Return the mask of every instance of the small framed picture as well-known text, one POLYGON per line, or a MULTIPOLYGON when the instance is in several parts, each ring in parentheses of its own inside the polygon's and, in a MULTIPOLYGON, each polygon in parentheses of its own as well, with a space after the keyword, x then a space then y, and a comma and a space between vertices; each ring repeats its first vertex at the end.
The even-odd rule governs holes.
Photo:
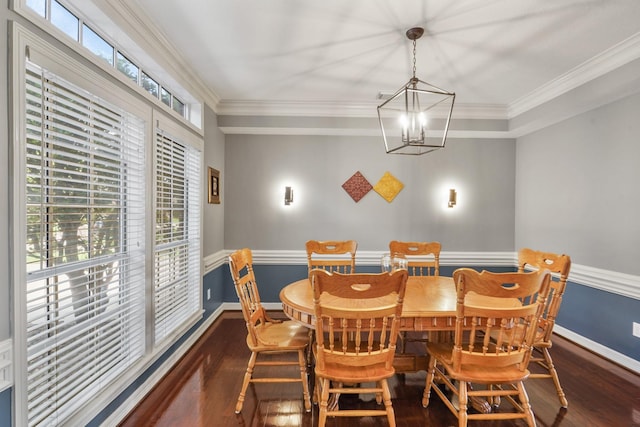
POLYGON ((208 203, 213 204, 220 204, 220 172, 214 168, 208 167, 208 203))

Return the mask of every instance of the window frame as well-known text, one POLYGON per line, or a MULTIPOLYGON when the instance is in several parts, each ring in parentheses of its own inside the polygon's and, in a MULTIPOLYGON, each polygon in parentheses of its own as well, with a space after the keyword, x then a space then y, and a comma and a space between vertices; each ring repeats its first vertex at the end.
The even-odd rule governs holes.
MULTIPOLYGON (((155 322, 156 312, 154 306, 154 328, 152 333, 155 346, 161 346, 174 341, 176 337, 183 335, 185 331, 203 316, 202 284, 203 280, 202 275, 203 268, 202 257, 203 246, 202 241, 203 215, 202 210, 203 203, 202 198, 204 158, 203 153, 204 145, 203 141, 184 128, 178 125, 167 116, 157 110, 153 110, 153 119, 154 126, 153 135, 153 204, 154 232, 150 237, 153 241, 153 252, 154 262, 157 246, 163 246, 156 243, 155 223, 158 190, 157 185, 157 179, 158 168, 156 154, 158 134, 162 134, 173 139, 177 143, 187 146, 191 149, 200 152, 198 177, 199 175, 198 187, 194 189, 199 211, 197 217, 197 226, 200 231, 196 244, 199 248, 199 252, 197 272, 198 282, 195 298, 197 299, 197 311, 187 315, 181 325, 177 325, 173 330, 157 339, 158 333, 155 329, 155 322)), ((156 278, 154 274, 153 286, 155 295, 156 278)), ((191 262, 191 269, 196 268, 191 262)))
MULTIPOLYGON (((192 95, 186 88, 173 77, 167 77, 168 73, 160 69, 156 63, 146 63, 135 58, 131 51, 138 52, 142 49, 138 45, 124 46, 105 36, 107 31, 95 25, 85 14, 78 11, 77 3, 81 1, 67 0, 54 0, 79 19, 78 38, 74 39, 50 21, 50 5, 52 0, 45 0, 45 16, 41 16, 38 12, 27 6, 27 0, 14 0, 13 5, 14 11, 38 26, 109 74, 149 99, 155 101, 156 105, 173 117, 179 118, 185 125, 201 136, 203 132, 202 113, 204 105, 201 100, 192 95), (82 25, 87 25, 89 29, 95 33, 107 43, 113 47, 113 64, 108 64, 102 57, 98 56, 82 44, 82 25), (164 85, 162 79, 158 79, 158 74, 162 74, 171 84, 165 88, 184 105, 184 114, 181 114, 173 108, 173 101, 171 107, 164 104, 160 98, 161 89, 164 85), (117 68, 117 56, 118 52, 139 68, 138 82, 135 82, 117 68), (141 84, 143 71, 154 81, 158 83, 158 95, 155 96, 144 89, 141 84)), ((95 11, 99 13, 105 13, 96 8, 95 11)))
MULTIPOLYGON (((144 157, 145 161, 145 194, 154 194, 155 170, 153 166, 156 127, 167 129, 174 135, 184 135, 185 141, 199 150, 200 167, 202 171, 204 143, 200 134, 175 118, 157 110, 135 93, 131 94, 108 79, 75 59, 14 21, 10 25, 12 44, 10 93, 11 153, 12 204, 10 223, 10 236, 14 250, 10 276, 13 289, 12 314, 13 324, 15 381, 14 386, 14 421, 16 425, 27 425, 27 391, 26 314, 18 308, 26 306, 26 298, 20 287, 27 279, 25 264, 26 258, 26 225, 26 155, 24 151, 26 140, 25 58, 30 57, 33 62, 46 61, 47 69, 68 81, 115 105, 123 105, 126 110, 145 119, 144 157)), ((83 407, 66 421, 74 425, 85 425, 139 377, 173 345, 178 337, 182 335, 202 318, 202 201, 199 205, 200 217, 198 232, 200 237, 199 257, 197 261, 199 278, 198 289, 199 308, 169 338, 157 344, 153 344, 153 304, 152 295, 153 279, 154 221, 147 221, 144 226, 145 266, 145 346, 144 355, 119 378, 109 385, 98 397, 83 407)), ((148 196, 144 202, 145 217, 154 218, 154 199, 148 196)))

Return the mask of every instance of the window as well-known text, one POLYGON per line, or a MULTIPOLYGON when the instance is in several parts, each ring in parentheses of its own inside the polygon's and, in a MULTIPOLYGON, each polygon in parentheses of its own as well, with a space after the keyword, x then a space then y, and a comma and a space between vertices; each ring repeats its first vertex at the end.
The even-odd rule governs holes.
POLYGON ((144 89, 152 95, 157 98, 158 98, 159 86, 159 84, 154 80, 150 77, 143 71, 141 74, 141 84, 144 89))
POLYGON ((50 19, 52 24, 64 32, 74 40, 78 41, 78 35, 79 19, 56 1, 51 1, 51 17, 50 19))
POLYGON ((176 112, 182 116, 184 116, 185 110, 185 106, 183 102, 174 97, 173 100, 173 108, 176 112))
POLYGON ((170 107, 171 107, 171 103, 172 97, 171 93, 163 87, 161 90, 161 101, 166 105, 170 107))
POLYGON ((118 52, 117 55, 117 69, 128 77, 134 82, 138 85, 139 68, 132 62, 127 59, 122 53, 118 52))
POLYGON ((201 279, 199 271, 200 255, 200 195, 201 191, 200 152, 191 146, 183 144, 175 137, 158 129, 156 136, 156 181, 155 272, 154 298, 155 312, 155 343, 159 342, 182 326, 189 318, 198 313, 200 306, 200 283, 201 279))
POLYGON ((14 396, 16 425, 84 425, 95 416, 97 408, 103 409, 202 316, 201 284, 201 171, 203 140, 182 125, 158 112, 144 102, 46 42, 17 23, 12 23, 13 60, 12 103, 16 139, 13 147, 14 185, 11 226, 19 232, 14 233, 13 315, 16 368, 14 396))
POLYGON ((26 5, 37 13, 42 17, 44 18, 45 17, 46 5, 46 0, 26 0, 26 5))
POLYGON ((144 354, 144 259, 144 120, 93 95, 33 63, 27 62, 25 86, 26 108, 26 140, 24 144, 26 167, 25 211, 27 219, 25 305, 22 309, 26 313, 27 403, 29 425, 60 424, 68 415, 94 398, 104 385, 117 378, 144 354))
POLYGON ((86 47, 93 53, 107 62, 108 64, 113 65, 114 48, 112 46, 85 24, 83 26, 83 35, 82 44, 86 47))
MULTIPOLYGON (((124 46, 119 46, 104 35, 109 33, 103 31, 102 33, 85 22, 85 18, 77 13, 82 4, 81 0, 16 0, 18 13, 24 6, 67 35, 74 41, 80 43, 97 57, 103 60, 112 67, 116 68, 128 78, 178 114, 200 128, 201 124, 199 115, 201 107, 194 98, 184 90, 180 91, 175 87, 171 90, 165 87, 161 80, 152 78, 149 74, 141 72, 140 64, 122 54, 120 50, 124 46), (182 100, 176 99, 171 93, 181 93, 182 100), (70 8, 64 4, 75 4, 75 8, 70 8), (192 100, 186 104, 183 100, 192 100)), ((163 70, 153 69, 153 73, 156 77, 166 75, 163 70)), ((131 52, 140 49, 136 46, 128 46, 131 52)), ((167 79, 173 80, 172 76, 167 79)))

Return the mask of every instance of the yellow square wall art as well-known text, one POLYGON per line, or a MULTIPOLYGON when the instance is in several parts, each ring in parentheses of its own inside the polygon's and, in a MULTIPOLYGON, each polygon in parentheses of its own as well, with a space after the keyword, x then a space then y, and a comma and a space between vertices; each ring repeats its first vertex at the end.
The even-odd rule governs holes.
POLYGON ((388 202, 391 203, 404 187, 404 184, 396 178, 389 172, 385 172, 385 173, 375 185, 373 188, 375 192, 376 192, 388 202))

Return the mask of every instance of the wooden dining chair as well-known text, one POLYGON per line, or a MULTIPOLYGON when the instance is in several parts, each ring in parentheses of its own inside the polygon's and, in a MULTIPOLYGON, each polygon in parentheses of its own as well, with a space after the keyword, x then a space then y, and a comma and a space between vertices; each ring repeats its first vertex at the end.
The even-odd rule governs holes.
POLYGON ((389 243, 390 254, 402 254, 407 258, 409 275, 424 276, 439 276, 439 261, 441 249, 441 242, 420 242, 394 241, 389 243))
POLYGON ((247 247, 232 253, 229 257, 229 265, 236 292, 239 298, 248 333, 245 341, 251 352, 240 393, 236 405, 235 412, 240 413, 244 402, 247 389, 250 383, 281 383, 302 382, 304 405, 307 412, 311 410, 310 396, 307 379, 306 351, 309 343, 309 336, 308 329, 292 321, 283 321, 270 318, 262 306, 253 269, 252 253, 247 247), (275 377, 254 377, 254 369, 259 366, 273 367, 296 366, 298 370, 297 376, 275 377), (297 355, 297 361, 290 358, 292 353, 297 355), (265 359, 262 355, 268 355, 265 359))
MULTIPOLYGON (((436 241, 430 242, 421 242, 399 241, 394 240, 389 243, 389 250, 391 255, 400 254, 404 256, 407 260, 407 268, 410 276, 440 276, 439 262, 441 249, 441 243, 436 241)), ((422 333, 401 331, 400 335, 401 341, 399 348, 400 353, 405 354, 407 343, 412 342, 427 342, 429 338, 422 333)), ((428 337, 433 338, 439 336, 446 340, 446 333, 431 332, 428 337)))
POLYGON ((314 347, 316 386, 320 408, 318 426, 323 427, 328 416, 386 416, 390 426, 395 426, 395 418, 387 379, 394 375, 393 361, 407 279, 407 270, 401 269, 391 273, 369 274, 349 274, 331 273, 317 269, 311 272, 316 324, 316 343, 314 347), (377 404, 383 403, 385 408, 340 409, 339 394, 375 394, 377 404), (330 397, 337 405, 329 405, 330 397), (373 383, 373 386, 353 386, 373 383))
POLYGON ((324 241, 310 240, 305 243, 308 263, 308 273, 317 268, 326 270, 330 272, 347 273, 345 274, 355 273, 355 259, 357 247, 357 242, 353 240, 339 241, 324 241))
POLYGON ((534 415, 524 385, 530 373, 528 367, 537 324, 544 308, 549 291, 550 274, 547 269, 526 273, 521 272, 509 273, 478 272, 472 269, 464 268, 455 271, 453 275, 457 293, 455 335, 454 342, 427 343, 427 351, 430 357, 422 405, 428 407, 431 390, 435 392, 458 419, 459 427, 467 426, 468 420, 513 419, 524 419, 530 427, 535 426, 534 415), (468 413, 470 398, 487 400, 489 405, 493 405, 496 398, 508 401, 513 408, 495 410, 482 413, 468 413), (442 385, 451 391, 452 395, 441 389, 442 385), (458 399, 458 407, 454 403, 453 396, 458 399))
POLYGON ((559 378, 549 351, 552 345, 552 334, 556 319, 564 294, 571 265, 571 261, 568 255, 537 251, 527 248, 523 248, 518 253, 518 270, 523 271, 534 269, 546 269, 557 274, 557 280, 552 280, 550 286, 550 294, 546 306, 538 323, 538 328, 533 346, 534 350, 531 361, 536 363, 545 369, 545 373, 531 373, 529 379, 552 378, 561 406, 565 408, 569 405, 560 383, 559 378))

